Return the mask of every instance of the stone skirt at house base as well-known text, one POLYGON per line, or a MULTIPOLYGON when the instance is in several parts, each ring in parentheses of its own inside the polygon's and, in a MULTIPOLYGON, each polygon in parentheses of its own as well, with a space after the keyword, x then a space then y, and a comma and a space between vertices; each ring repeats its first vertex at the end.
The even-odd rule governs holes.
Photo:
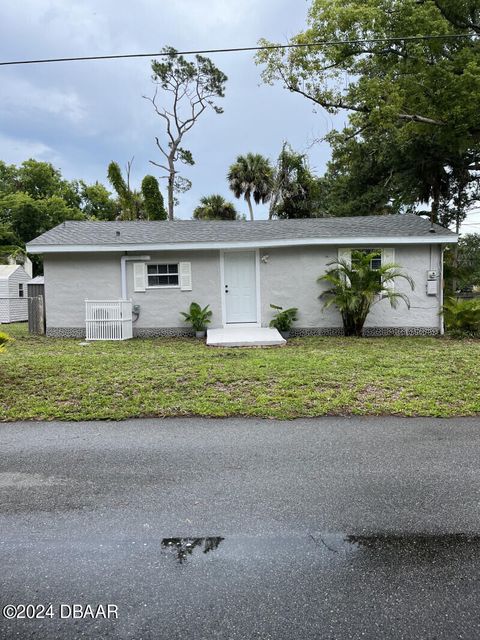
MULTIPOLYGON (((145 328, 133 329, 133 336, 140 338, 173 337, 195 337, 195 331, 190 328, 173 327, 171 328, 145 328)), ((46 334, 47 337, 60 338, 70 338, 85 339, 86 335, 86 329, 81 327, 47 327, 46 334)))
MULTIPOLYGON (((394 336, 398 337, 407 336, 437 336, 441 333, 438 328, 430 327, 368 327, 364 329, 364 337, 381 337, 394 336)), ((133 333, 134 337, 145 338, 168 337, 194 337, 195 333, 191 328, 172 327, 170 328, 134 328, 133 333)), ((317 328, 293 328, 289 337, 326 336, 344 336, 343 328, 339 327, 319 327, 317 328)), ((85 328, 79 327, 48 327, 46 331, 47 337, 62 338, 70 338, 85 339, 86 333, 85 328)))
MULTIPOLYGON (((433 327, 365 327, 363 333, 364 337, 383 337, 394 336, 398 337, 413 336, 436 336, 440 335, 440 329, 433 327)), ((344 331, 343 327, 320 327, 316 328, 291 328, 290 337, 325 336, 344 336, 344 331)))

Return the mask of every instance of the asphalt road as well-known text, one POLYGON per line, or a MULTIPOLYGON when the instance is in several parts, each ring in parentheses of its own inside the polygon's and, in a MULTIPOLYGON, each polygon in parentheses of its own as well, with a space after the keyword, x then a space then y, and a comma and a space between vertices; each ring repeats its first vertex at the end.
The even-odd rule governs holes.
MULTIPOLYGON (((49 618, 8 620, 0 614, 0 640, 37 638, 43 640, 80 638, 150 640, 227 639, 287 640, 318 639, 476 639, 480 637, 480 420, 470 419, 328 418, 287 422, 251 420, 146 420, 117 423, 32 423, 0 424, 0 605, 52 605, 49 618), (115 605, 110 619, 70 618, 73 603, 82 605, 82 614, 91 615, 84 605, 115 605)), ((42 614, 41 609, 23 611, 21 606, 14 614, 42 614)))

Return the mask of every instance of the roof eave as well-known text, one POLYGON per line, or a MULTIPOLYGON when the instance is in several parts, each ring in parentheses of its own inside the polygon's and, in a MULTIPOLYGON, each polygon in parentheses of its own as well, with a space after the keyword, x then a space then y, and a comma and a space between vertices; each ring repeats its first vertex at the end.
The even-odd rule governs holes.
POLYGON ((163 243, 139 243, 82 245, 82 244, 69 245, 31 244, 26 245, 27 251, 32 254, 61 253, 80 253, 140 251, 171 251, 258 248, 270 248, 296 246, 348 246, 418 244, 446 244, 459 242, 456 234, 441 235, 437 233, 426 236, 388 236, 344 237, 278 240, 249 241, 191 242, 163 243))

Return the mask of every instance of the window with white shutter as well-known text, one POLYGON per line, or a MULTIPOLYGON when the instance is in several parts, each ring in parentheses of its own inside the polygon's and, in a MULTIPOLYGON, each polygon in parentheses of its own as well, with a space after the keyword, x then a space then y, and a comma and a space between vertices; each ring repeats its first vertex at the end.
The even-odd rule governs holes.
MULTIPOLYGON (((365 254, 375 254, 372 258, 370 264, 372 270, 377 270, 386 264, 393 264, 395 261, 395 252, 394 248, 386 248, 382 249, 370 248, 357 248, 353 249, 349 248, 338 248, 338 259, 343 261, 352 266, 352 252, 355 251, 365 254)), ((394 280, 384 280, 385 286, 392 290, 394 289, 394 280)))
POLYGON ((350 248, 339 248, 338 251, 338 260, 346 262, 350 267, 351 264, 351 257, 352 249, 350 248))
MULTIPOLYGON (((384 248, 382 250, 381 261, 382 265, 393 264, 395 263, 395 252, 394 248, 384 248)), ((393 280, 384 279, 383 283, 385 287, 393 291, 395 287, 395 281, 393 280)))
POLYGON ((179 267, 178 263, 163 263, 161 264, 148 264, 147 269, 147 279, 149 288, 174 287, 179 287, 179 267))
POLYGON ((146 264, 143 262, 134 262, 133 264, 134 292, 144 292, 146 289, 146 264))
POLYGON ((189 262, 179 262, 180 286, 181 291, 192 291, 192 284, 191 263, 189 262))

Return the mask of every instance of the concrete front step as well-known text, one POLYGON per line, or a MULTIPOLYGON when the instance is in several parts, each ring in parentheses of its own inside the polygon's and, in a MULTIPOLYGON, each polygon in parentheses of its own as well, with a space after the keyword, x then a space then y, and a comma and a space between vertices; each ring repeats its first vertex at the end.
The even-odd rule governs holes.
POLYGON ((206 344, 210 346, 229 347, 243 347, 266 346, 282 346, 286 344, 286 340, 281 336, 277 329, 272 328, 250 327, 228 327, 217 329, 208 329, 206 344))

